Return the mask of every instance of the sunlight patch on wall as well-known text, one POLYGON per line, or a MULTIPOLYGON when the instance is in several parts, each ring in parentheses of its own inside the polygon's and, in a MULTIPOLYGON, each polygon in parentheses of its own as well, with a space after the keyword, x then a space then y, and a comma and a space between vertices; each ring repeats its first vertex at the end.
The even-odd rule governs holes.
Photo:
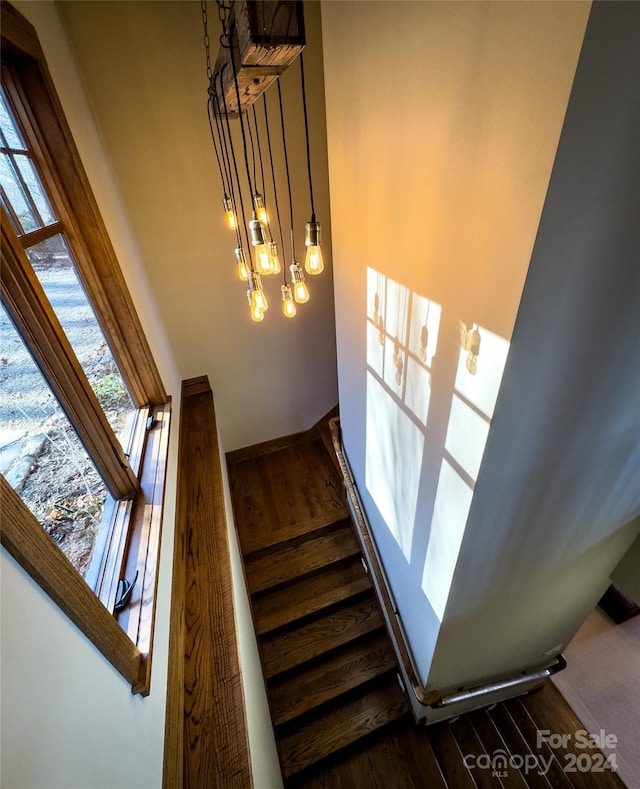
POLYGON ((449 333, 446 346, 438 349, 444 308, 375 270, 367 268, 366 433, 365 484, 387 528, 401 550, 409 566, 416 563, 423 590, 439 619, 443 616, 467 522, 475 483, 480 469, 509 348, 509 342, 478 324, 464 325, 451 315, 448 323, 460 326, 459 342, 455 331, 449 333), (418 500, 433 503, 432 521, 420 523, 419 528, 426 530, 423 543, 424 556, 412 556, 418 500), (435 490, 429 488, 436 480, 424 480, 425 490, 420 487, 425 458, 440 471, 435 490), (434 431, 428 431, 429 418, 441 421, 434 431), (433 367, 437 352, 445 363, 433 367))
POLYGON ((444 614, 472 500, 474 486, 478 476, 509 348, 509 342, 483 327, 474 325, 463 330, 443 457, 423 573, 422 588, 441 622, 444 614))
POLYGON ((458 395, 454 394, 452 401, 450 416, 445 443, 445 449, 451 456, 473 480, 477 478, 489 430, 489 421, 463 401, 458 395))
POLYGON ((455 384, 455 390, 490 419, 493 415, 498 393, 503 375, 510 343, 505 339, 483 327, 479 327, 480 342, 475 374, 471 373, 467 366, 468 352, 462 348, 460 352, 455 384))
POLYGON ((409 562, 416 509, 421 460, 424 446, 424 435, 413 422, 396 404, 394 400, 373 375, 367 372, 366 428, 367 444, 365 483, 386 525, 405 557, 409 562))
POLYGON ((443 460, 440 472, 433 516, 422 581, 422 588, 439 620, 443 618, 455 567, 462 541, 473 495, 473 491, 447 461, 443 460))
POLYGON ((428 417, 431 392, 431 364, 436 352, 441 311, 439 305, 410 292, 408 288, 370 268, 367 272, 367 371, 366 454, 365 484, 389 530, 409 563, 410 558, 425 437, 424 432, 428 417))

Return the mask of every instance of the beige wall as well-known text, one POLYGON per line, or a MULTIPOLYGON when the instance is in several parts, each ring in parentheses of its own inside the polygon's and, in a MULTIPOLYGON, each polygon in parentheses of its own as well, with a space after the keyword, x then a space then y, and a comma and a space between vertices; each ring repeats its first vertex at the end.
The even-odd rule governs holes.
MULTIPOLYGON (((279 311, 280 281, 272 277, 264 281, 271 306, 262 324, 254 325, 249 318, 245 284, 235 279, 234 235, 224 227, 220 208, 222 192, 206 114, 207 85, 200 5, 195 2, 63 2, 59 5, 114 176, 182 377, 208 374, 213 387, 222 438, 226 451, 307 428, 337 403, 331 262, 323 275, 310 281, 311 301, 299 308, 296 320, 285 320, 279 311)), ((305 10, 308 45, 305 51, 317 213, 323 227, 328 254, 330 245, 319 5, 311 2, 305 10)), ((297 254, 304 261, 303 230, 310 217, 302 116, 294 111, 286 116, 295 203, 297 254)), ((282 77, 286 105, 300 107, 298 63, 282 77)), ((219 26, 214 3, 210 3, 210 32, 216 57, 219 26)), ((281 212, 288 213, 283 181, 279 195, 281 212)), ((281 154, 276 146, 276 161, 280 170, 281 154)), ((272 126, 277 140, 279 126, 272 126)))
MULTIPOLYGON (((322 5, 341 419, 346 449, 377 540, 422 679, 426 681, 469 509, 476 473, 443 478, 444 460, 451 461, 452 396, 465 372, 460 365, 460 326, 478 322, 484 337, 476 378, 468 378, 469 396, 487 368, 489 331, 495 335, 496 362, 491 385, 495 399, 535 240, 590 7, 590 3, 486 2, 327 2, 322 5), (406 291, 409 300, 428 299, 441 310, 437 346, 429 376, 410 361, 406 388, 396 388, 388 371, 391 351, 378 352, 372 324, 372 279, 367 283, 368 267, 406 291), (437 495, 451 484, 448 498, 437 495)), ((391 303, 386 306, 387 328, 392 337, 400 320, 391 303)), ((486 438, 476 441, 474 462, 480 463, 486 438)), ((408 349, 415 354, 417 326, 409 332, 408 349)), ((464 451, 468 443, 463 426, 456 436, 464 451)), ((480 409, 490 422, 493 406, 480 409)))

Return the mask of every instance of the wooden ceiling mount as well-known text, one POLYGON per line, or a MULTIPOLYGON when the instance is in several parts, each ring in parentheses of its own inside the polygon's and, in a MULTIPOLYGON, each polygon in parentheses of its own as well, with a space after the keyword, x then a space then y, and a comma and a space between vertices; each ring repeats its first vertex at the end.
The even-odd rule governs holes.
POLYGON ((241 111, 245 111, 286 69, 302 51, 306 43, 302 0, 237 0, 232 5, 228 22, 231 32, 233 51, 224 47, 220 48, 214 68, 214 84, 222 71, 221 78, 228 116, 238 117, 238 101, 233 74, 234 64, 237 77, 241 111))

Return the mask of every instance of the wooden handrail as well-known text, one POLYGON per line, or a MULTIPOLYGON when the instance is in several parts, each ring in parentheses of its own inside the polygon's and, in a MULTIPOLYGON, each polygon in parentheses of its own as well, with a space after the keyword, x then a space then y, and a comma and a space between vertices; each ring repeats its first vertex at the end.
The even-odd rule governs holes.
POLYGON ((170 636, 163 781, 163 789, 181 789, 185 787, 236 787, 244 789, 252 785, 247 729, 236 635, 231 569, 221 463, 212 392, 206 376, 185 381, 182 385, 178 479, 170 636))

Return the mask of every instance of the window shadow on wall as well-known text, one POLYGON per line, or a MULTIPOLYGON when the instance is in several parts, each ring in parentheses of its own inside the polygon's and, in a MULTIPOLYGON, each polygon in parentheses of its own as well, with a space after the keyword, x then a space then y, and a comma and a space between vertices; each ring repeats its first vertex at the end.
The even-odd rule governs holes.
MULTIPOLYGON (((445 307, 369 267, 367 274, 366 424, 365 483, 381 519, 408 568, 409 578, 403 581, 420 587, 439 621, 443 617, 477 479, 510 343, 477 323, 466 323, 448 313, 445 307)), ((387 569, 393 587, 394 574, 387 569)))

